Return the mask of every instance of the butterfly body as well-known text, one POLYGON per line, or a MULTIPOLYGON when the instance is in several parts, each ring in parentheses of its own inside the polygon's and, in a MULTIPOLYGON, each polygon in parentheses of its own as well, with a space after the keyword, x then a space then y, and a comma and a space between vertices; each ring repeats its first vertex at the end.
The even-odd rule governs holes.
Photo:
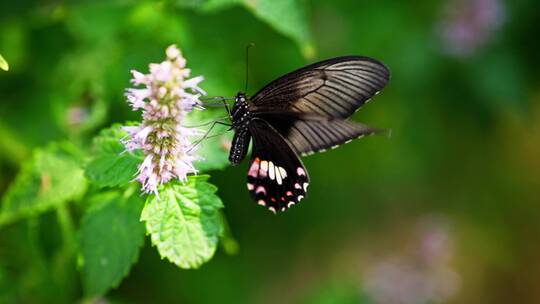
POLYGON ((232 124, 231 128, 233 129, 235 133, 233 139, 229 156, 229 160, 232 165, 237 165, 244 159, 247 154, 251 137, 249 130, 249 123, 252 118, 247 100, 247 98, 243 92, 239 92, 235 98, 235 103, 230 113, 232 124))
POLYGON ((303 156, 333 148, 359 137, 375 134, 381 130, 347 120, 352 114, 385 86, 390 76, 389 70, 379 61, 367 57, 355 56, 344 56, 330 59, 309 65, 287 74, 270 83, 250 98, 241 92, 237 94, 234 105, 230 113, 232 128, 235 132, 229 156, 230 164, 237 165, 247 156, 249 143, 253 140, 252 158, 248 173, 247 187, 253 199, 273 212, 284 211, 305 197, 309 183, 309 177, 299 155, 303 156))

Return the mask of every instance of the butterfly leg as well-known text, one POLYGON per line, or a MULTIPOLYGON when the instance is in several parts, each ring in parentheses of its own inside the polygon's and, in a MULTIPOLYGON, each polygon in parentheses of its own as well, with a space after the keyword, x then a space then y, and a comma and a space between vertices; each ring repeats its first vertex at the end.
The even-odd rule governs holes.
POLYGON ((203 102, 202 106, 207 106, 211 107, 216 106, 224 106, 227 112, 229 117, 230 117, 230 109, 228 103, 227 105, 227 100, 233 100, 235 99, 227 98, 226 98, 222 96, 215 96, 217 97, 213 97, 205 99, 206 100, 215 100, 220 102, 218 103, 211 103, 203 102))
POLYGON ((221 97, 221 101, 223 104, 226 110, 229 117, 230 119, 231 117, 231 113, 228 103, 227 103, 225 98, 221 97))
POLYGON ((227 116, 223 116, 225 117, 218 118, 211 121, 207 122, 197 125, 192 125, 186 126, 189 128, 198 128, 206 126, 213 124, 217 121, 221 121, 230 118, 227 116))
POLYGON ((203 141, 206 139, 211 138, 210 133, 215 126, 218 125, 222 125, 230 127, 232 125, 229 123, 223 122, 219 120, 212 122, 212 124, 202 137, 198 140, 194 142, 192 146, 188 151, 189 152, 199 145, 203 141))

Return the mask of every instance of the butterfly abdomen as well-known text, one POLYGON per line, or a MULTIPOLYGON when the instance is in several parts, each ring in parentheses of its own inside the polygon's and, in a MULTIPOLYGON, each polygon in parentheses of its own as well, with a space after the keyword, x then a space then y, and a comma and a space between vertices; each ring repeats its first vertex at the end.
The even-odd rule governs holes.
POLYGON ((244 159, 247 154, 250 142, 251 136, 249 130, 247 126, 245 126, 235 129, 235 134, 232 143, 229 156, 229 160, 232 165, 237 165, 244 159))
POLYGON ((249 122, 252 118, 250 111, 248 109, 247 97, 241 92, 237 94, 233 108, 230 113, 232 122, 232 127, 235 132, 233 139, 229 156, 229 160, 232 165, 238 165, 245 157, 248 151, 251 135, 248 128, 249 122))

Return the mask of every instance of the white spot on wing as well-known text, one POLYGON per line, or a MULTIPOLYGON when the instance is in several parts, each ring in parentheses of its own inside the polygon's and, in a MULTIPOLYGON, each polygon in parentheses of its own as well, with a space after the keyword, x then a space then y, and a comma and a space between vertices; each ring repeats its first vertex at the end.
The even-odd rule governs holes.
POLYGON ((254 185, 250 183, 247 183, 247 187, 249 191, 250 189, 250 191, 254 189, 254 185))
POLYGON ((301 167, 298 167, 297 170, 297 174, 300 176, 306 176, 305 170, 301 167))
POLYGON ((276 214, 276 209, 273 207, 269 207, 268 210, 269 210, 275 214, 276 214))
POLYGON ((261 170, 266 171, 264 172, 268 171, 268 161, 261 161, 260 166, 261 170))
POLYGON ((257 205, 266 206, 266 204, 264 200, 260 200, 257 202, 259 204, 257 205))
POLYGON ((309 186, 309 183, 303 183, 304 192, 305 191, 307 191, 307 187, 309 186))
POLYGON ((294 205, 296 204, 292 201, 289 201, 288 205, 286 206, 289 208, 294 205))
POLYGON ((278 167, 278 168, 283 179, 287 177, 287 171, 282 167, 278 167))
POLYGON ((271 180, 274 180, 276 176, 275 175, 275 167, 273 163, 274 162, 269 162, 269 176, 271 180))
POLYGON ((276 167, 275 171, 276 179, 277 182, 279 186, 280 185, 282 184, 282 179, 279 168, 280 167, 276 167))

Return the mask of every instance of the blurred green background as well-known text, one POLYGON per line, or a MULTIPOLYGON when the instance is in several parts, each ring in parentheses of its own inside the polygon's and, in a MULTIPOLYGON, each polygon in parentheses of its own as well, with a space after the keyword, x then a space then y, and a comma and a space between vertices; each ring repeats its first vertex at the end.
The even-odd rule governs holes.
MULTIPOLYGON (((245 46, 252 41, 249 94, 284 73, 316 60, 351 54, 370 56, 385 62, 392 71, 392 80, 382 93, 355 115, 352 119, 392 130, 392 137, 368 137, 335 150, 303 159, 312 177, 309 196, 302 204, 276 216, 252 203, 244 186, 247 165, 211 172, 211 181, 219 187, 230 229, 240 248, 232 257, 219 249, 214 259, 198 270, 184 271, 161 259, 148 240, 129 277, 100 301, 119 303, 540 303, 540 95, 540 6, 537 0, 447 0, 435 1, 347 0, 325 1, 268 0, 110 1, 9 0, 0 2, 0 53, 9 64, 9 71, 0 71, 0 195, 4 193, 33 149, 62 138, 84 147, 99 130, 116 122, 139 119, 122 97, 125 88, 129 87, 130 69, 146 71, 148 63, 162 61, 164 49, 173 42, 181 48, 194 74, 206 76, 202 86, 213 96, 232 96, 244 86, 245 46)), ((0 302, 17 303, 77 302, 83 298, 75 261, 52 255, 61 245, 62 232, 53 213, 49 213, 2 227, 0 233, 0 302)), ((80 206, 72 206, 73 215, 80 216, 80 206)))

